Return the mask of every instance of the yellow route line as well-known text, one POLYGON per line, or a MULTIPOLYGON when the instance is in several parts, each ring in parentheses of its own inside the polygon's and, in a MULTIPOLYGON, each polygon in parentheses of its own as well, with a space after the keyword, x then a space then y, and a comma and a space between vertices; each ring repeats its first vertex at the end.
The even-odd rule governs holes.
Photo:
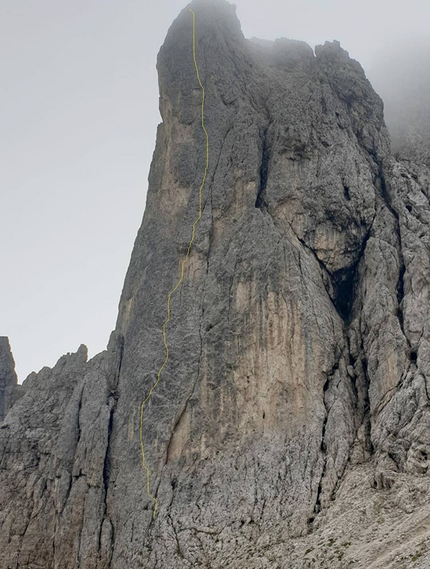
POLYGON ((143 417, 145 405, 152 395, 161 378, 161 374, 169 359, 169 350, 167 340, 166 329, 171 317, 171 295, 178 289, 184 278, 184 269, 189 257, 194 240, 196 227, 202 216, 202 198, 203 188, 205 184, 209 162, 209 138, 208 133, 205 127, 204 113, 205 105, 205 90, 200 77, 196 56, 196 19, 195 12, 191 9, 189 9, 192 14, 192 47, 194 64, 197 78, 202 92, 201 113, 201 120, 202 128, 205 134, 206 142, 206 154, 205 167, 203 176, 199 191, 199 213, 192 226, 191 237, 185 257, 181 265, 181 274, 179 279, 175 286, 167 295, 167 317, 163 324, 162 329, 163 340, 165 349, 165 358, 163 363, 159 369, 157 375, 157 379, 145 399, 140 406, 140 439, 142 459, 142 465, 146 472, 146 488, 147 494, 154 503, 153 516, 155 518, 158 506, 158 499, 150 493, 150 471, 146 463, 145 456, 145 449, 143 439, 143 417))

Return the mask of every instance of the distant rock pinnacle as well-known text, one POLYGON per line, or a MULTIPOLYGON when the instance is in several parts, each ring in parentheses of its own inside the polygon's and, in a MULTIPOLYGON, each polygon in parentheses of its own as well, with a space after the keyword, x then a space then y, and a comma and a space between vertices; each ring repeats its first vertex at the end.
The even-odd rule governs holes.
POLYGON ((15 373, 15 366, 10 347, 8 337, 0 337, 0 422, 3 421, 4 417, 12 405, 13 401, 13 390, 18 381, 15 373))

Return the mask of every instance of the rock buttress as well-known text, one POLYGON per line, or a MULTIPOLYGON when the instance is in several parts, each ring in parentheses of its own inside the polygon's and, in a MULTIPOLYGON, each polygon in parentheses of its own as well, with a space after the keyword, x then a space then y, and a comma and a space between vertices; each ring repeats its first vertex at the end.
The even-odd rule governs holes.
POLYGON ((114 448, 118 459, 112 500, 127 511, 118 518, 114 561, 125 558, 132 562, 130 548, 135 548, 136 562, 158 567, 159 548, 163 542, 163 560, 180 567, 193 559, 202 565, 214 554, 219 567, 234 558, 240 559, 261 537, 302 536, 312 530, 315 516, 330 502, 349 460, 354 441, 361 445, 363 458, 370 452, 367 380, 352 373, 348 328, 354 309, 354 287, 381 196, 378 164, 390 152, 380 98, 374 93, 361 68, 337 43, 320 46, 315 56, 308 45, 283 39, 266 46, 244 39, 230 6, 224 2, 196 3, 198 60, 206 94, 205 121, 210 140, 210 165, 204 192, 204 211, 180 291, 172 298, 172 319, 168 328, 169 362, 144 414, 144 435, 152 487, 160 503, 159 515, 152 521, 152 505, 141 479, 137 393, 142 400, 151 388, 164 355, 160 331, 166 315, 166 296, 176 283, 198 207, 198 190, 204 165, 205 138, 200 125, 201 94, 191 59, 191 14, 185 9, 172 26, 158 58, 161 116, 144 219, 135 246, 120 305, 118 329, 124 336, 124 353, 119 383, 120 395, 114 428, 114 448), (223 542, 223 552, 215 556, 216 542, 223 542))
POLYGON ((15 371, 15 365, 11 351, 9 341, 7 337, 0 337, 0 421, 1 423, 13 404, 16 396, 17 386, 17 377, 15 371))

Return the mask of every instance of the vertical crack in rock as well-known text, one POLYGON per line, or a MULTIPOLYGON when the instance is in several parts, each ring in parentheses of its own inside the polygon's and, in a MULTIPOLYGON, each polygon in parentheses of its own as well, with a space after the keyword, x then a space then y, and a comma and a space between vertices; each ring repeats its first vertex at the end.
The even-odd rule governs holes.
POLYGON ((178 531, 177 533, 176 527, 170 513, 168 513, 167 516, 170 522, 172 529, 175 541, 176 549, 176 553, 180 559, 184 560, 185 558, 181 548, 178 536, 178 531))
POLYGON ((399 259, 400 263, 398 280, 396 288, 397 299, 398 303, 398 307, 397 314, 401 330, 407 341, 408 339, 405 332, 404 323, 403 305, 404 293, 404 277, 406 269, 403 257, 402 250, 400 234, 400 230, 398 230, 399 246, 399 259))
POLYGON ((380 187, 381 195, 388 209, 395 219, 396 227, 396 233, 398 244, 397 253, 398 251, 399 269, 398 281, 396 287, 397 301, 398 303, 397 316, 401 330, 409 349, 411 348, 410 341, 406 333, 404 325, 403 303, 404 295, 404 279, 406 268, 404 260, 400 220, 400 216, 394 205, 388 190, 387 183, 381 161, 373 157, 374 160, 378 167, 378 178, 380 182, 380 187))
POLYGON ((369 393, 370 383, 370 379, 368 373, 368 368, 367 359, 364 354, 364 349, 363 344, 361 348, 362 352, 361 364, 362 364, 364 384, 363 397, 364 408, 363 409, 363 418, 365 441, 365 450, 371 454, 373 454, 374 450, 371 438, 371 423, 370 404, 369 393))
POLYGON ((108 562, 110 568, 110 563, 112 558, 115 536, 115 531, 114 526, 108 514, 108 507, 107 498, 109 486, 111 469, 111 440, 113 429, 113 425, 114 415, 117 403, 117 397, 113 396, 109 396, 107 403, 110 407, 108 426, 106 450, 104 459, 102 476, 103 486, 103 492, 102 496, 103 502, 103 510, 99 526, 98 543, 98 551, 101 552, 102 548, 102 538, 103 526, 106 519, 109 520, 111 531, 111 544, 108 562))
POLYGON ((327 398, 327 394, 332 377, 339 366, 339 362, 337 360, 328 375, 325 383, 323 387, 323 401, 325 409, 325 415, 322 426, 320 450, 323 458, 323 466, 317 492, 316 500, 314 506, 314 515, 309 518, 308 523, 311 532, 312 530, 312 525, 316 515, 322 510, 322 506, 321 501, 323 480, 326 472, 327 464, 327 447, 325 438, 326 436, 326 431, 330 410, 327 398))
POLYGON ((81 415, 83 399, 84 384, 82 384, 79 395, 78 404, 76 415, 76 432, 75 451, 80 441, 82 432, 81 421, 81 415))
MULTIPOLYGON (((343 352, 339 352, 337 356, 336 360, 328 374, 323 387, 323 402, 325 410, 325 414, 322 426, 320 450, 322 456, 323 464, 315 501, 312 516, 308 520, 308 529, 311 534, 313 531, 313 523, 317 515, 321 512, 323 507, 322 502, 323 484, 327 469, 328 455, 328 451, 326 439, 326 433, 328 421, 333 404, 333 400, 329 405, 328 396, 328 392, 330 388, 332 380, 336 372, 339 368, 339 363, 343 356, 343 352)), ((333 487, 333 492, 336 490, 333 487)))
POLYGON ((100 551, 102 547, 102 532, 104 520, 108 518, 111 524, 112 535, 111 546, 113 548, 114 538, 114 527, 108 514, 108 507, 107 498, 109 487, 111 471, 111 441, 113 430, 114 420, 114 416, 118 401, 118 384, 121 371, 124 347, 124 338, 121 333, 113 332, 109 342, 108 351, 109 357, 108 361, 107 384, 107 397, 106 404, 109 408, 109 416, 107 428, 107 434, 106 449, 104 458, 102 475, 103 487, 103 510, 99 529, 98 542, 98 550, 100 551))
POLYGON ((110 452, 109 454, 111 437, 113 429, 113 420, 116 401, 115 403, 113 398, 109 398, 108 406, 110 404, 110 410, 108 426, 107 441, 106 451, 104 460, 102 478, 103 478, 104 492, 104 514, 106 511, 107 506, 106 501, 109 482, 110 476, 110 452))
POLYGON ((359 422, 356 429, 356 436, 360 427, 364 425, 364 449, 368 454, 373 454, 374 450, 371 440, 371 431, 370 408, 369 394, 370 380, 368 375, 367 364, 362 337, 360 338, 361 342, 357 358, 352 354, 351 347, 351 342, 348 334, 346 338, 348 349, 349 364, 352 370, 351 385, 354 396, 354 405, 357 413, 359 422), (358 385, 357 378, 362 378, 358 385))
POLYGON ((270 122, 269 125, 263 128, 260 128, 260 140, 262 152, 259 173, 259 185, 255 205, 255 207, 263 210, 267 210, 267 204, 265 200, 265 195, 266 191, 271 153, 271 144, 268 138, 268 131, 270 127, 270 122))

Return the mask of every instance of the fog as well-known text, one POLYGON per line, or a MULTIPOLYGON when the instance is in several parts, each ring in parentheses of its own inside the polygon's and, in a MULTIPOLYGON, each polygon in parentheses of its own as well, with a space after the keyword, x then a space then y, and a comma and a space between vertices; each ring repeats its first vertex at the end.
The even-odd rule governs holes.
MULTIPOLYGON (((0 335, 9 335, 21 382, 29 372, 54 363, 64 353, 76 350, 81 342, 87 344, 92 355, 105 348, 110 331, 114 328, 119 297, 135 236, 143 215, 149 167, 159 118, 157 78, 155 68, 156 55, 170 24, 187 3, 177 0, 159 0, 153 3, 134 0, 2 0, 0 6, 1 124, 0 137, 1 167, 0 252, 0 335)), ((284 37, 305 40, 312 46, 335 38, 362 64, 375 87, 385 100, 387 119, 400 148, 412 123, 424 131, 429 111, 429 38, 430 4, 427 0, 413 0, 406 4, 384 0, 349 2, 342 0, 236 0, 237 11, 245 36, 269 39, 284 37)))
POLYGON ((373 62, 368 71, 369 76, 375 89, 384 101, 384 114, 392 140, 392 149, 401 156, 409 156, 412 149, 415 159, 420 159, 430 165, 430 36, 419 34, 392 45, 391 50, 383 54, 381 58, 373 62))

